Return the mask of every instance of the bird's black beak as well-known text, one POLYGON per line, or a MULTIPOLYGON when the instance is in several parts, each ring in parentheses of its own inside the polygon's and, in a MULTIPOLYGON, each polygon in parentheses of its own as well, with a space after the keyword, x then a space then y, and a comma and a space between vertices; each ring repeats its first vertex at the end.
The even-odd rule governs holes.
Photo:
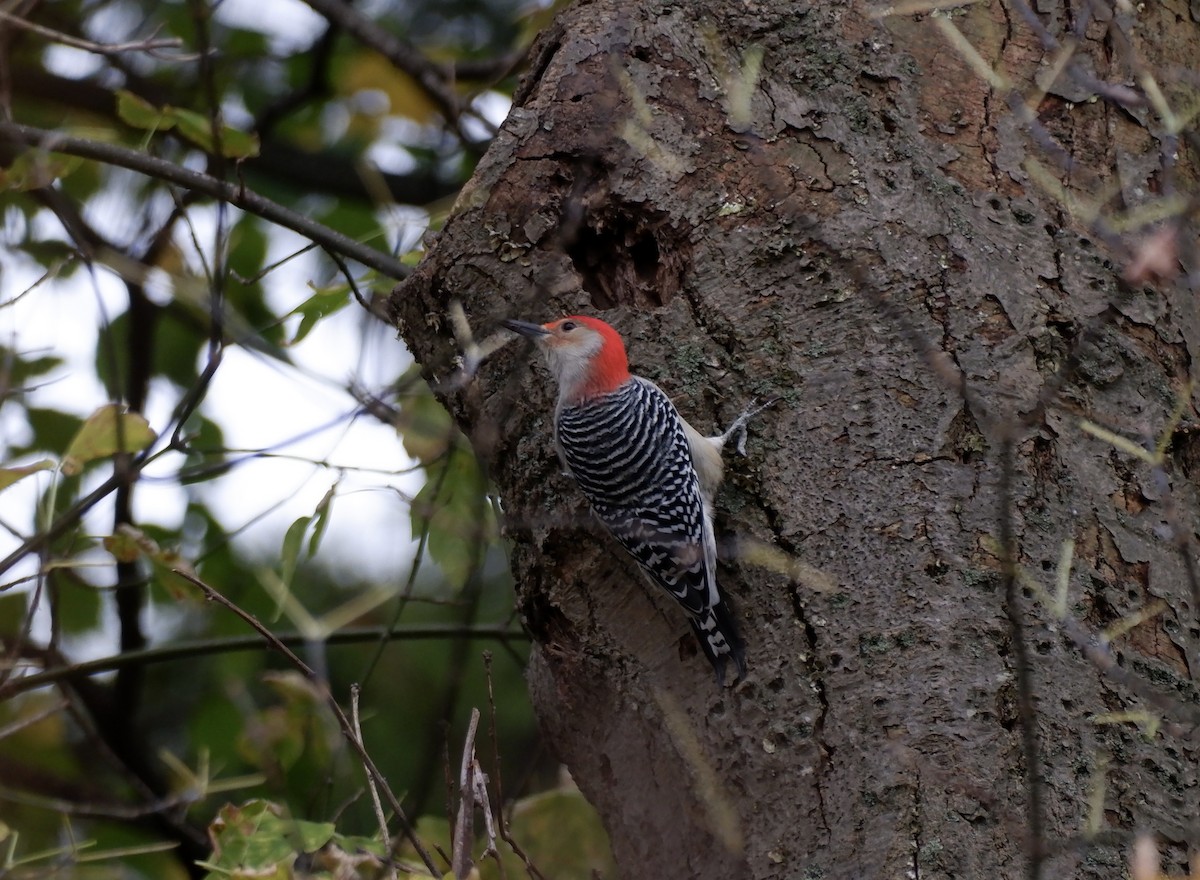
POLYGON ((507 319, 500 322, 504 327, 523 336, 535 339, 548 335, 550 331, 541 325, 529 322, 507 319))

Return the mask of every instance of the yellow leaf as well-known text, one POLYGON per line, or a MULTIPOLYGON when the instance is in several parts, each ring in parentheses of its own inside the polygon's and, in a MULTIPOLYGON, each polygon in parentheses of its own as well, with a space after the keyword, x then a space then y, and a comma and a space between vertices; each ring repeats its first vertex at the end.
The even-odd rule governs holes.
POLYGON ((49 459, 44 459, 33 464, 16 467, 0 468, 0 491, 33 473, 54 468, 54 462, 49 459))
POLYGON ((382 56, 373 52, 360 52, 352 55, 334 81, 343 95, 352 96, 357 92, 374 89, 384 92, 388 96, 391 114, 406 116, 422 124, 428 124, 434 121, 438 113, 436 106, 422 87, 412 78, 396 68, 382 56))
POLYGON ((114 455, 120 452, 138 452, 150 446, 157 437, 142 414, 126 412, 124 406, 117 404, 109 404, 98 409, 89 417, 69 445, 61 465, 63 475, 72 476, 81 473, 84 463, 114 455))
POLYGON ((0 191, 6 190, 26 191, 47 187, 57 180, 73 172, 82 162, 80 158, 59 154, 30 150, 18 156, 5 168, 0 169, 0 191))
POLYGON ((134 562, 142 556, 143 547, 133 533, 119 530, 116 534, 104 537, 103 546, 118 562, 126 563, 134 562))

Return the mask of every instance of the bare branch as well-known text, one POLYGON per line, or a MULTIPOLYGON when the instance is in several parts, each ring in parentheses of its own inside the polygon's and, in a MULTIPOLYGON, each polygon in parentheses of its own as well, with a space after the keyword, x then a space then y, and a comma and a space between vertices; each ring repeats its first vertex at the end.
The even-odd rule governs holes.
MULTIPOLYGON (((194 54, 183 54, 167 56, 159 54, 156 50, 181 48, 184 42, 178 38, 157 38, 153 36, 139 40, 122 43, 100 43, 72 36, 37 24, 0 9, 0 20, 19 28, 39 35, 52 42, 110 57, 121 53, 135 51, 150 53, 161 59, 180 62, 196 60, 200 55, 194 54)), ((160 31, 160 27, 155 29, 154 33, 160 31)))
POLYGON ((464 744, 459 779, 459 806, 455 824, 452 845, 452 870, 455 876, 462 878, 469 875, 473 867, 472 854, 473 834, 473 815, 476 804, 475 789, 473 783, 472 767, 476 765, 475 754, 475 738, 480 716, 478 709, 473 707, 464 744))
MULTIPOLYGON (((368 772, 367 780, 373 808, 381 835, 381 842, 385 850, 390 849, 391 837, 376 785, 368 772)), ((361 687, 356 683, 351 685, 351 717, 354 736, 361 747, 364 742, 361 729, 359 707, 361 687)), ((389 877, 395 877, 395 865, 389 867, 389 877)))
MULTIPOLYGON (((50 668, 42 672, 23 676, 0 687, 0 700, 50 684, 81 676, 89 676, 111 671, 127 665, 161 663, 203 656, 262 649, 262 640, 254 636, 236 636, 192 641, 135 651, 127 651, 113 656, 50 668)), ((421 624, 402 627, 348 627, 330 634, 323 640, 330 645, 354 644, 379 640, 384 642, 444 639, 523 641, 529 637, 523 632, 502 626, 421 624)), ((307 641, 301 633, 275 633, 276 640, 287 646, 301 646, 307 641)))

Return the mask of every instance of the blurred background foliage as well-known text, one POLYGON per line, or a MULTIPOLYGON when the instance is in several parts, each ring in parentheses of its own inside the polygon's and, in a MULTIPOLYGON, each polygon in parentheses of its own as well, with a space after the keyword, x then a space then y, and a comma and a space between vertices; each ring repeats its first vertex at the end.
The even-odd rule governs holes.
MULTIPOLYGON (((528 46, 555 6, 506 0, 52 0, 0 2, 0 235, 0 876, 155 877, 227 876, 241 863, 271 876, 382 875, 380 834, 361 766, 325 702, 323 683, 347 712, 351 683, 361 686, 361 729, 367 751, 424 833, 449 854, 457 771, 470 710, 483 712, 476 751, 522 846, 548 877, 612 875, 602 831, 539 740, 521 677, 526 652, 498 527, 497 501, 471 453, 376 307, 397 279, 275 224, 158 178, 20 140, 12 123, 122 148, 233 182, 409 266, 419 259, 421 234, 438 225, 504 116, 528 46), (203 596, 203 583, 279 634, 317 674, 310 680, 234 613, 203 596)), ((532 868, 502 844, 508 874, 532 868)))

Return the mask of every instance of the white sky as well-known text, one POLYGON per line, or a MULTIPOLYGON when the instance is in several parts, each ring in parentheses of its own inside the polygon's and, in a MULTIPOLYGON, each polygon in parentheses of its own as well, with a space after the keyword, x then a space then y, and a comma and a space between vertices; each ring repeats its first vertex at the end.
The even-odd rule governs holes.
MULTIPOLYGON (((353 375, 362 386, 378 390, 412 360, 393 332, 364 315, 357 306, 350 306, 319 324, 305 340, 290 351, 300 370, 238 347, 227 348, 202 410, 223 428, 227 446, 244 450, 274 446, 329 422, 334 426, 276 451, 346 467, 319 560, 386 584, 403 578, 412 550, 407 504, 390 486, 411 494, 420 488, 421 474, 389 475, 412 467, 394 430, 370 418, 340 419, 356 404, 336 387, 353 375)), ((25 397, 26 405, 67 411, 83 417, 108 400, 94 375, 95 348, 102 309, 112 318, 125 308, 124 286, 101 269, 94 287, 85 271, 65 283, 44 286, 0 310, 0 342, 27 355, 49 351, 67 362, 25 397)), ((240 546, 269 560, 277 558, 285 530, 297 517, 309 515, 337 478, 337 470, 300 461, 253 460, 210 483, 192 487, 228 529, 236 529, 277 506, 236 538, 240 546)), ((150 468, 134 493, 136 521, 178 528, 186 505, 185 490, 167 479, 180 465, 180 456, 170 456, 150 468)), ((48 472, 32 476, 0 493, 0 520, 28 535, 35 527, 35 503, 54 477, 48 472)), ((290 309, 312 293, 306 283, 316 261, 300 259, 268 276, 269 297, 275 308, 290 309)), ((181 393, 164 379, 156 381, 145 412, 153 427, 162 431, 181 393)), ((0 287, 5 302, 36 278, 9 255, 0 255, 0 287)), ((20 410, 10 405, 0 409, 0 441, 4 446, 29 439, 20 410)), ((93 510, 84 523, 89 535, 111 534, 113 510, 110 498, 93 510)), ((111 558, 100 552, 87 557, 100 565, 93 582, 112 582, 111 558)), ((0 530, 0 555, 7 555, 20 543, 12 535, 0 530)), ((30 559, 4 576, 5 582, 33 572, 35 561, 30 559)), ((108 474, 106 465, 88 471, 87 482, 94 485, 108 474)), ((2 464, 22 464, 36 456, 2 464)))

